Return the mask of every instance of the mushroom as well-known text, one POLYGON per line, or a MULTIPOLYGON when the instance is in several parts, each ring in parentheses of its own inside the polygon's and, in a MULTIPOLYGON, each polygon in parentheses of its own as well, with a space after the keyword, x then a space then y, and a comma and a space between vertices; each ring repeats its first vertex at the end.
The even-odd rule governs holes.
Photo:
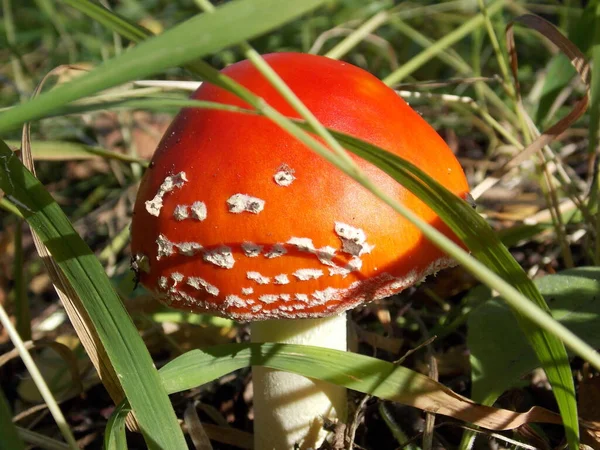
MULTIPOLYGON (((142 181, 135 206, 132 227, 132 261, 140 281, 164 303, 178 309, 219 315, 250 324, 253 342, 299 343, 346 350, 346 310, 396 293, 455 262, 425 238, 419 230, 357 183, 265 118, 231 112, 190 108, 180 111, 163 138, 142 181)), ((308 54, 281 53, 264 56, 267 62, 325 126, 370 142, 412 162, 463 199, 469 190, 462 168, 442 138, 391 89, 369 73, 350 64, 308 54)), ((345 390, 338 386, 260 367, 253 367, 256 450, 318 447, 325 434, 321 426, 323 418, 345 418, 345 390)), ((354 156, 357 164, 384 190, 455 241, 456 237, 430 208, 378 168, 354 156)), ((289 117, 299 116, 249 61, 231 65, 222 71, 289 117)), ((246 107, 243 101, 222 89, 205 82, 192 96, 196 99, 246 107)))

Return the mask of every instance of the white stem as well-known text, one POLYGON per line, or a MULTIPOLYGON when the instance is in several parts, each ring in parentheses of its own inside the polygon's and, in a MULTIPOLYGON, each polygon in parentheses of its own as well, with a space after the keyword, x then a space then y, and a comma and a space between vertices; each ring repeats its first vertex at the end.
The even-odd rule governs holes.
MULTIPOLYGON (((309 379, 298 375, 260 367, 253 367, 254 401, 254 420, 255 450, 291 450, 297 442, 301 449, 318 448, 328 433, 322 430, 323 418, 345 420, 346 410, 346 390, 342 387, 318 380, 309 379)), ((346 314, 319 319, 275 320, 255 322, 251 324, 251 334, 253 342, 291 343, 318 346, 346 351, 346 314)))

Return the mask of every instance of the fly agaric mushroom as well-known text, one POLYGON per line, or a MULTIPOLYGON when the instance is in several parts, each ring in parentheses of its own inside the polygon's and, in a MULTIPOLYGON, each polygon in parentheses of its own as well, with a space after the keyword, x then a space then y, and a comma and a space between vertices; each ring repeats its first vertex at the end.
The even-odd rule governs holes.
MULTIPOLYGON (((308 344, 346 350, 346 310, 397 293, 440 269, 453 265, 453 261, 427 240, 417 228, 375 197, 371 193, 264 117, 204 109, 182 109, 162 140, 141 183, 132 224, 133 265, 141 282, 170 307, 251 322, 252 340, 308 344)), ((463 199, 469 190, 462 168, 442 138, 391 89, 367 72, 349 64, 314 55, 283 53, 264 56, 268 63, 324 125, 375 144, 412 162, 463 199)), ((345 417, 345 391, 340 387, 294 375, 258 367, 253 369, 256 449, 285 450, 300 442, 301 448, 316 447, 323 436, 320 425, 323 417, 345 417)), ((356 157, 356 163, 386 192, 453 239, 458 240, 432 210, 381 170, 356 157)), ((223 71, 286 116, 299 116, 250 62, 235 63, 223 71)), ((222 89, 205 82, 193 95, 195 99, 247 107, 243 101, 222 89)))

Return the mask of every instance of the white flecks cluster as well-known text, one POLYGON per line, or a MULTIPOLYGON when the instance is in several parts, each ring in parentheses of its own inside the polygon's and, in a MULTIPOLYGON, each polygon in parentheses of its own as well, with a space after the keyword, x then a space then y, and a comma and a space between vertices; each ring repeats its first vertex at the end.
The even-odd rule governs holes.
POLYGON ((247 212, 255 214, 259 213, 263 210, 265 205, 265 201, 261 199, 244 194, 238 193, 230 197, 227 201, 228 211, 232 213, 238 214, 243 212, 247 212))
POLYGON ((330 246, 326 246, 315 250, 315 253, 320 262, 325 265, 330 266, 334 266, 333 259, 336 254, 336 249, 330 246))
POLYGON ((262 285, 266 285, 270 283, 270 278, 262 275, 258 272, 254 271, 248 271, 246 275, 247 275, 247 279, 254 281, 259 284, 262 285))
POLYGON ((245 295, 252 295, 254 293, 254 289, 251 287, 245 287, 241 289, 242 294, 245 295))
POLYGON ((159 277, 157 282, 159 289, 163 291, 168 293, 167 298, 166 296, 167 303, 170 303, 174 294, 178 293, 177 286, 184 278, 183 274, 178 272, 174 272, 169 275, 173 283, 170 283, 168 277, 164 276, 159 277))
MULTIPOLYGON (((423 270, 415 270, 403 277, 395 277, 387 273, 382 273, 367 282, 368 289, 362 288, 363 280, 355 281, 345 288, 327 288, 315 291, 311 294, 300 293, 290 294, 275 294, 271 293, 260 295, 256 298, 251 298, 228 294, 220 305, 215 301, 210 301, 197 299, 178 288, 184 278, 181 273, 175 272, 168 276, 159 277, 158 283, 162 292, 167 295, 160 298, 166 302, 179 302, 193 309, 200 309, 204 308, 214 311, 219 311, 230 318, 240 321, 246 321, 282 318, 309 318, 322 317, 339 313, 369 301, 389 296, 399 290, 404 289, 427 276, 434 273, 443 268, 454 265, 455 261, 449 258, 439 258, 423 270)), ((185 283, 193 287, 197 286, 204 287, 201 281, 195 277, 190 277, 185 283)), ((255 291, 251 288, 242 288, 242 295, 248 295, 255 291)))
POLYGON ((263 247, 263 246, 256 244, 252 242, 243 242, 241 245, 243 251, 246 256, 251 257, 257 257, 261 254, 263 247))
POLYGON ((228 269, 234 268, 235 260, 232 253, 232 248, 223 245, 213 249, 205 251, 203 258, 204 260, 217 266, 228 269))
POLYGON ((209 283, 205 280, 199 277, 188 277, 186 281, 187 284, 195 289, 200 290, 204 290, 211 295, 218 296, 220 291, 217 287, 209 283))
MULTIPOLYGON (((339 304, 346 293, 347 289, 326 288, 326 289, 309 294, 275 294, 266 294, 258 296, 258 301, 266 305, 273 305, 282 301, 282 304, 278 304, 267 309, 263 307, 262 311, 270 317, 293 317, 293 315, 280 314, 283 311, 299 311, 314 307, 326 305, 326 309, 335 309, 339 304)), ((305 317, 311 316, 309 312, 305 317)), ((260 318, 265 318, 262 314, 260 318)))
POLYGON ((179 282, 183 281, 184 277, 183 274, 182 274, 178 272, 173 272, 171 275, 171 277, 174 282, 173 287, 176 287, 179 282))
POLYGON ((158 247, 157 251, 157 255, 156 259, 159 260, 163 257, 171 256, 174 252, 174 246, 172 242, 162 234, 159 235, 156 241, 157 247, 158 247))
POLYGON ((168 278, 164 276, 160 276, 158 280, 158 284, 160 289, 165 290, 168 288, 168 278))
POLYGON ((342 251, 354 256, 360 256, 369 253, 373 250, 374 246, 367 243, 366 240, 366 235, 363 230, 341 222, 335 222, 334 230, 342 242, 342 251))
POLYGON ((159 188, 153 199, 145 202, 147 212, 152 215, 158 217, 162 208, 164 195, 176 188, 181 188, 188 180, 184 171, 174 175, 167 176, 159 188))
POLYGON ((309 302, 309 298, 307 294, 295 294, 294 296, 295 300, 299 301, 300 302, 307 303, 309 302))
POLYGON ((141 253, 137 253, 132 256, 131 264, 131 268, 137 273, 141 272, 150 273, 150 262, 149 257, 141 253))
POLYGON ((291 237, 286 243, 293 246, 299 251, 308 252, 312 253, 316 250, 314 245, 312 239, 308 238, 296 237, 291 237))
POLYGON ((163 257, 167 257, 173 255, 175 252, 176 248, 180 254, 187 256, 192 256, 203 250, 203 246, 198 243, 194 242, 187 242, 177 243, 170 241, 167 237, 160 233, 156 241, 157 247, 157 255, 156 259, 159 260, 163 257))
POLYGON ((264 256, 270 259, 280 257, 287 253, 287 251, 285 248, 284 244, 280 243, 276 243, 266 252, 264 256))
POLYGON ((194 255, 203 249, 203 246, 198 243, 194 242, 184 242, 180 243, 177 243, 173 245, 179 249, 179 253, 184 255, 187 256, 192 256, 194 255))
POLYGON ((201 201, 194 201, 190 207, 191 215, 193 219, 200 221, 204 221, 207 217, 207 208, 205 203, 201 201))
POLYGON ((279 274, 274 277, 274 284, 283 285, 291 283, 288 277, 287 274, 279 274))
POLYGON ((182 204, 176 206, 173 213, 173 217, 178 221, 182 221, 191 217, 193 219, 200 221, 204 221, 207 217, 207 209, 205 203, 200 201, 195 201, 192 205, 188 205, 182 204))
MULTIPOLYGON (((352 272, 359 271, 362 266, 362 261, 359 256, 353 256, 352 260, 342 267, 333 262, 336 255, 336 249, 330 246, 326 246, 321 248, 316 248, 312 240, 308 238, 297 237, 293 237, 286 243, 293 246, 298 250, 316 255, 318 259, 323 265, 328 266, 329 276, 341 275, 345 277, 352 272)), ((363 239, 361 246, 365 251, 362 253, 367 253, 371 251, 373 247, 366 244, 363 239)), ((350 227, 354 230, 358 230, 358 229, 350 227)), ((341 251, 345 251, 343 247, 341 251)))
POLYGON ((313 300, 311 305, 322 305, 328 303, 332 301, 339 301, 339 297, 340 289, 332 288, 330 287, 320 291, 316 291, 310 296, 313 300))
POLYGON ((299 269, 293 273, 293 276, 297 278, 297 279, 301 281, 305 281, 317 279, 323 276, 323 271, 318 269, 299 269))
POLYGON ((187 256, 193 256, 200 252, 203 252, 203 260, 222 268, 231 269, 235 263, 231 248, 227 246, 221 246, 209 250, 204 248, 201 244, 194 242, 186 242, 176 243, 171 241, 161 233, 156 240, 157 246, 157 260, 173 255, 176 248, 179 254, 187 256))
POLYGON ((189 216, 189 209, 187 205, 177 205, 174 210, 173 215, 173 216, 177 221, 181 221, 187 219, 189 216))
POLYGON ((352 258, 345 266, 341 267, 337 265, 333 264, 332 266, 328 268, 330 276, 341 275, 345 278, 349 274, 356 271, 360 271, 362 267, 363 262, 361 258, 357 256, 353 256, 352 258))
POLYGON ((227 295, 225 299, 225 306, 228 307, 232 307, 243 308, 247 307, 247 301, 240 297, 235 295, 227 295))
POLYGON ((282 164, 278 169, 273 178, 276 184, 280 186, 285 187, 290 186, 295 179, 296 179, 294 175, 294 170, 290 168, 287 164, 282 164))
POLYGON ((279 295, 266 294, 258 297, 258 300, 261 302, 268 304, 274 303, 278 301, 279 299, 279 295))

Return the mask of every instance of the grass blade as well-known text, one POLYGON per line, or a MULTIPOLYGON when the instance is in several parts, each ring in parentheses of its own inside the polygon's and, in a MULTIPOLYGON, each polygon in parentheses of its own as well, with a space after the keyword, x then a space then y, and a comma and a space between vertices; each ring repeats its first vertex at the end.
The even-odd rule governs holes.
POLYGON ((127 450, 127 444, 125 430, 125 421, 131 409, 127 407, 122 403, 116 407, 111 416, 106 426, 104 441, 104 450, 127 450))
POLYGON ((138 422, 150 448, 187 449, 173 410, 148 351, 98 261, 87 245, 81 240, 60 208, 40 183, 22 164, 10 149, 0 140, 0 187, 18 208, 46 246, 81 299, 95 327, 126 394, 134 409, 138 422))
POLYGON ((12 297, 15 309, 16 325, 17 329, 22 340, 27 341, 31 339, 31 316, 29 304, 29 300, 27 296, 27 286, 23 253, 22 236, 23 238, 23 222, 20 218, 15 221, 14 248, 13 274, 14 284, 13 293, 12 297))
POLYGON ((71 449, 76 450, 79 448, 71 430, 68 425, 63 414, 54 397, 31 356, 9 318, 4 308, 0 304, 0 322, 6 330, 11 340, 20 353, 22 360, 33 379, 42 397, 46 403, 62 434, 71 449))
MULTIPOLYGON (((484 15, 480 13, 467 21, 461 26, 438 41, 408 61, 399 68, 386 77, 383 82, 390 86, 397 84, 414 72, 438 54, 445 51, 449 47, 484 24, 484 15)), ((506 0, 497 0, 487 7, 487 15, 491 16, 502 10, 506 0)))
POLYGON ((598 133, 600 126, 600 78, 598 75, 600 68, 600 3, 596 2, 594 13, 595 24, 592 42, 592 56, 593 72, 597 75, 592 77, 591 84, 590 115, 589 142, 588 151, 591 155, 596 153, 598 141, 598 133))
POLYGON ((5 450, 24 450, 25 447, 23 442, 18 434, 16 426, 12 423, 12 414, 10 407, 2 390, 0 388, 0 436, 2 436, 2 440, 0 442, 0 449, 5 450))
POLYGON ((34 99, 0 114, 0 132, 5 132, 30 121, 41 118, 57 108, 78 99, 119 84, 160 72, 165 69, 180 65, 242 41, 264 33, 325 3, 327 0, 305 0, 301 2, 282 2, 278 0, 239 0, 230 2, 216 9, 214 13, 199 15, 165 32, 161 35, 148 39, 137 46, 106 62, 91 72, 34 99))
POLYGON ((528 422, 539 422, 560 423, 560 417, 543 408, 535 407, 524 414, 475 404, 470 400, 455 393, 443 385, 422 374, 396 364, 359 354, 311 346, 288 344, 263 343, 259 344, 231 344, 190 351, 170 362, 159 371, 167 390, 172 393, 192 388, 244 367, 263 366, 325 381, 381 398, 416 407, 425 411, 446 415, 493 430, 512 429, 528 422))

